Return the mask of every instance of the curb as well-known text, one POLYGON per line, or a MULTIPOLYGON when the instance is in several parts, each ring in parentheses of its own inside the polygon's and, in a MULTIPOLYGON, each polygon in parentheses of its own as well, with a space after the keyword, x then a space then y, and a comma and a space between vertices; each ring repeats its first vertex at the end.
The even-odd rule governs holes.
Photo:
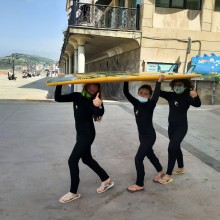
POLYGON ((56 103, 54 99, 45 99, 39 100, 41 99, 35 100, 37 99, 33 100, 35 99, 0 99, 0 103, 7 102, 39 102, 43 103, 41 102, 50 103, 56 103))

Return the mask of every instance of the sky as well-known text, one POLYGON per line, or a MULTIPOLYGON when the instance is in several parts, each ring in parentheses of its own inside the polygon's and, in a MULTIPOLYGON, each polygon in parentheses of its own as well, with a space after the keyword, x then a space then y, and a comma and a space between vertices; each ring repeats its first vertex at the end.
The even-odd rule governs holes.
POLYGON ((64 39, 63 32, 67 27, 67 14, 65 10, 66 0, 0 0, 0 57, 11 55, 13 53, 20 53, 39 56, 55 60, 59 60, 60 55, 64 39))

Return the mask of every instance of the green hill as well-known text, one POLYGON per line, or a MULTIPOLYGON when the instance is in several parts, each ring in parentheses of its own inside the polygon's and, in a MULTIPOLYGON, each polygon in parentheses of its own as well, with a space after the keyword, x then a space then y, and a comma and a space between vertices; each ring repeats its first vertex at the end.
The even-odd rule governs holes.
MULTIPOLYGON (((53 64, 57 62, 54 60, 38 56, 16 53, 18 58, 18 59, 15 60, 15 65, 27 65, 27 63, 30 64, 53 64)), ((9 60, 11 60, 12 55, 8 55, 10 56, 0 57, 0 69, 10 69, 11 67, 11 63, 9 63, 9 60)))

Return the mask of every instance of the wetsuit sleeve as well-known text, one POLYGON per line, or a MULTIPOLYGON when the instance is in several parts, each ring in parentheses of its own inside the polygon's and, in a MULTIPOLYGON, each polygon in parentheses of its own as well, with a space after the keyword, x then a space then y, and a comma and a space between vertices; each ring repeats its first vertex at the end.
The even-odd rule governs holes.
POLYGON ((54 97, 55 101, 58 102, 72 102, 74 101, 76 96, 75 97, 75 93, 72 93, 63 95, 61 94, 62 88, 62 86, 56 86, 54 97))
POLYGON ((104 106, 102 102, 102 105, 99 107, 97 107, 93 105, 93 109, 94 115, 101 116, 103 116, 104 112, 104 106))
POLYGON ((170 98, 172 93, 170 92, 162 91, 161 89, 159 96, 167 100, 169 100, 169 98, 170 98))
POLYGON ((128 82, 124 82, 123 91, 123 92, 125 96, 132 105, 136 105, 138 102, 138 100, 132 96, 129 92, 129 89, 128 82))
POLYGON ((190 95, 189 98, 189 104, 195 107, 200 107, 201 105, 201 101, 198 95, 194 98, 193 99, 190 95))
POLYGON ((156 82, 156 85, 152 96, 151 101, 155 102, 156 104, 159 98, 161 85, 161 82, 156 82))

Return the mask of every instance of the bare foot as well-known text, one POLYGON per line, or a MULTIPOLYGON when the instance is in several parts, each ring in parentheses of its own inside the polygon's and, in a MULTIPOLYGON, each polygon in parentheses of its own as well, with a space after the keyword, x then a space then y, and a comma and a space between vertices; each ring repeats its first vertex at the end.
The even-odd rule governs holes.
POLYGON ((144 190, 144 187, 141 187, 135 184, 130 186, 127 188, 128 193, 129 192, 133 192, 142 191, 144 190))
POLYGON ((155 182, 159 182, 160 178, 161 179, 164 174, 163 170, 162 172, 161 170, 160 173, 159 171, 155 177, 154 177, 153 181, 155 182))

